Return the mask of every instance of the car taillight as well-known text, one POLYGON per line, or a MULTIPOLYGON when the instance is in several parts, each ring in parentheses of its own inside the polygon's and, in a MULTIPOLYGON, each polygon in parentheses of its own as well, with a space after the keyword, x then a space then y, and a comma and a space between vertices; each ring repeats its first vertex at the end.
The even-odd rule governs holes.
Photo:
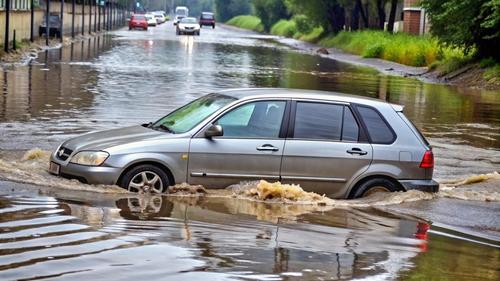
POLYGON ((427 150, 424 154, 424 155, 420 164, 420 168, 433 168, 434 166, 434 158, 433 153, 431 150, 427 150))

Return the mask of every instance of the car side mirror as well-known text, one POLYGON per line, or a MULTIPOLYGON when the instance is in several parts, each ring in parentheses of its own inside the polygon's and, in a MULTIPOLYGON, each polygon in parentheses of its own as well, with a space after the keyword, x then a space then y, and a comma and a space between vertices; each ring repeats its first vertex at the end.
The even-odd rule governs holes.
POLYGON ((223 129, 221 125, 211 125, 205 132, 205 137, 210 138, 219 136, 223 136, 223 129))

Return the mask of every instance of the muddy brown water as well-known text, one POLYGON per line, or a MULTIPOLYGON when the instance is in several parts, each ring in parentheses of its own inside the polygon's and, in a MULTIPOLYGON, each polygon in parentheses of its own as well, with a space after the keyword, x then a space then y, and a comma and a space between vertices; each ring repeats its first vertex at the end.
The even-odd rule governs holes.
MULTIPOLYGON (((429 279, 439 276, 451 279, 498 280, 500 263, 499 243, 454 232, 411 217, 402 217, 367 208, 318 207, 261 203, 231 198, 157 197, 88 193, 98 187, 58 180, 43 173, 44 166, 39 163, 18 166, 4 160, 0 165, 4 178, 29 177, 24 184, 0 181, 0 279, 83 279, 87 280, 114 279, 224 280, 228 279, 261 280, 389 279, 429 279)), ((204 29, 200 37, 176 37, 171 25, 163 25, 145 32, 123 30, 43 53, 30 64, 6 67, 0 74, 0 158, 36 147, 51 151, 63 139, 90 131, 120 127, 154 120, 183 104, 211 91, 239 87, 285 87, 329 90, 374 97, 405 105, 405 112, 424 132, 434 147, 437 179, 451 179, 500 170, 500 96, 498 92, 485 91, 422 83, 416 80, 382 75, 370 69, 357 67, 294 51, 273 42, 272 37, 221 29, 204 29)))

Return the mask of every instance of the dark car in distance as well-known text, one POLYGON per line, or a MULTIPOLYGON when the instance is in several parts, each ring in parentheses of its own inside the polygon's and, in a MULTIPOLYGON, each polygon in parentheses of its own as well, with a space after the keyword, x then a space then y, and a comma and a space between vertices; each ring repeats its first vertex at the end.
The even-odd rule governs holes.
MULTIPOLYGON (((49 14, 49 37, 60 37, 61 35, 61 19, 59 14, 49 14)), ((40 37, 45 34, 46 34, 47 30, 46 21, 45 15, 40 26, 39 27, 39 35, 40 37)))
POLYGON ((148 23, 146 18, 145 15, 133 15, 130 20, 129 23, 129 30, 135 29, 140 28, 138 29, 148 30, 148 23))
POLYGON ((204 26, 212 26, 212 28, 215 28, 215 18, 213 13, 209 12, 202 12, 202 13, 200 16, 199 24, 201 27, 204 26))

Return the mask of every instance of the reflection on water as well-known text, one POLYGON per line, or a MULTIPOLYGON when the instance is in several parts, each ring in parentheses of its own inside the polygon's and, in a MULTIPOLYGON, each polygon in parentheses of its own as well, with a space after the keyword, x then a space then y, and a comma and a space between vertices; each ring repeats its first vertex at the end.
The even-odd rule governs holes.
POLYGON ((436 229, 423 222, 405 219, 372 210, 338 209, 321 212, 296 211, 292 218, 289 211, 285 212, 289 217, 282 217, 273 204, 246 202, 260 206, 247 206, 238 200, 173 197, 101 197, 97 201, 90 199, 83 203, 73 198, 72 194, 38 195, 10 191, 10 184, 4 183, 0 195, 0 274, 5 280, 50 277, 57 278, 100 279, 104 276, 113 276, 117 279, 169 278, 179 280, 204 279, 313 280, 359 278, 397 279, 430 278, 444 273, 459 276, 468 276, 472 279, 498 280, 499 252, 495 246, 478 244, 461 239, 444 236, 441 229, 436 229), (269 220, 265 213, 273 213, 276 217, 269 220))

